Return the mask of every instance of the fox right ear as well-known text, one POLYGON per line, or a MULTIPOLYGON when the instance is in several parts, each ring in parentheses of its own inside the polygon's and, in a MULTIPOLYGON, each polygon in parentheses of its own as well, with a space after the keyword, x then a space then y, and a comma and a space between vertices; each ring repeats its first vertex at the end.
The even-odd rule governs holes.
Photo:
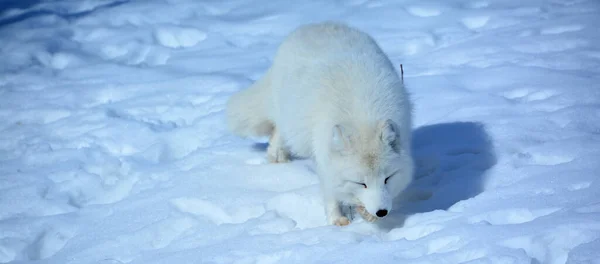
POLYGON ((395 122, 390 119, 383 121, 380 128, 381 129, 380 133, 381 133, 380 137, 382 141, 390 146, 396 151, 398 151, 398 146, 399 140, 397 126, 395 122))
POLYGON ((333 127, 332 133, 332 137, 331 146, 332 150, 336 151, 342 154, 346 154, 351 151, 352 141, 353 136, 351 131, 344 126, 339 124, 338 124, 333 127))

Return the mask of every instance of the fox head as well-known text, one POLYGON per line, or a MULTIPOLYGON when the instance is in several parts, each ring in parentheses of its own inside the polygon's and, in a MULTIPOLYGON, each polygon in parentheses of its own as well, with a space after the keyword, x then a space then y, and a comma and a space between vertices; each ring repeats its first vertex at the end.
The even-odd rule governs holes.
POLYGON ((343 200, 363 206, 369 213, 378 217, 385 217, 392 209, 392 202, 395 197, 406 188, 412 180, 413 162, 410 153, 409 146, 404 146, 397 126, 391 119, 377 122, 374 126, 356 127, 342 124, 338 124, 333 127, 330 150, 330 159, 332 171, 336 175, 335 190, 343 200))

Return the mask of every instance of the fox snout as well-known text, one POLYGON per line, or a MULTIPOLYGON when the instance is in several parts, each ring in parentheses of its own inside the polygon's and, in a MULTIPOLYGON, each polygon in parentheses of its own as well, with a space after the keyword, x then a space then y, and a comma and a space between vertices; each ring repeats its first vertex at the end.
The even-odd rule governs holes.
POLYGON ((376 212, 376 216, 382 218, 380 217, 384 217, 388 214, 388 210, 384 209, 381 209, 376 212))
POLYGON ((376 216, 380 218, 387 216, 392 206, 391 200, 388 192, 384 187, 371 190, 368 189, 364 190, 358 198, 360 201, 362 207, 370 214, 376 216))

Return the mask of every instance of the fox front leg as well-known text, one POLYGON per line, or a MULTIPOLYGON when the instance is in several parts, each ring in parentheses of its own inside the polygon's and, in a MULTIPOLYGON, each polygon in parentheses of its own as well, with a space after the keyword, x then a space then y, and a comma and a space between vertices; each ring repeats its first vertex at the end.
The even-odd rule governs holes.
POLYGON ((328 223, 331 224, 339 226, 345 226, 350 224, 350 220, 347 217, 343 216, 341 210, 339 202, 335 199, 331 198, 326 198, 325 200, 326 214, 328 223))

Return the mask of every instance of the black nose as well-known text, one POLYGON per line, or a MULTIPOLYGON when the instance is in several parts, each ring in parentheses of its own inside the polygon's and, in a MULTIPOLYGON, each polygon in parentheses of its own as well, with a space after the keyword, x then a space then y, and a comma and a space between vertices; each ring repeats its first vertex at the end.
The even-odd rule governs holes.
POLYGON ((388 213, 388 211, 386 210, 378 210, 376 213, 377 216, 379 217, 383 217, 387 215, 388 213))

